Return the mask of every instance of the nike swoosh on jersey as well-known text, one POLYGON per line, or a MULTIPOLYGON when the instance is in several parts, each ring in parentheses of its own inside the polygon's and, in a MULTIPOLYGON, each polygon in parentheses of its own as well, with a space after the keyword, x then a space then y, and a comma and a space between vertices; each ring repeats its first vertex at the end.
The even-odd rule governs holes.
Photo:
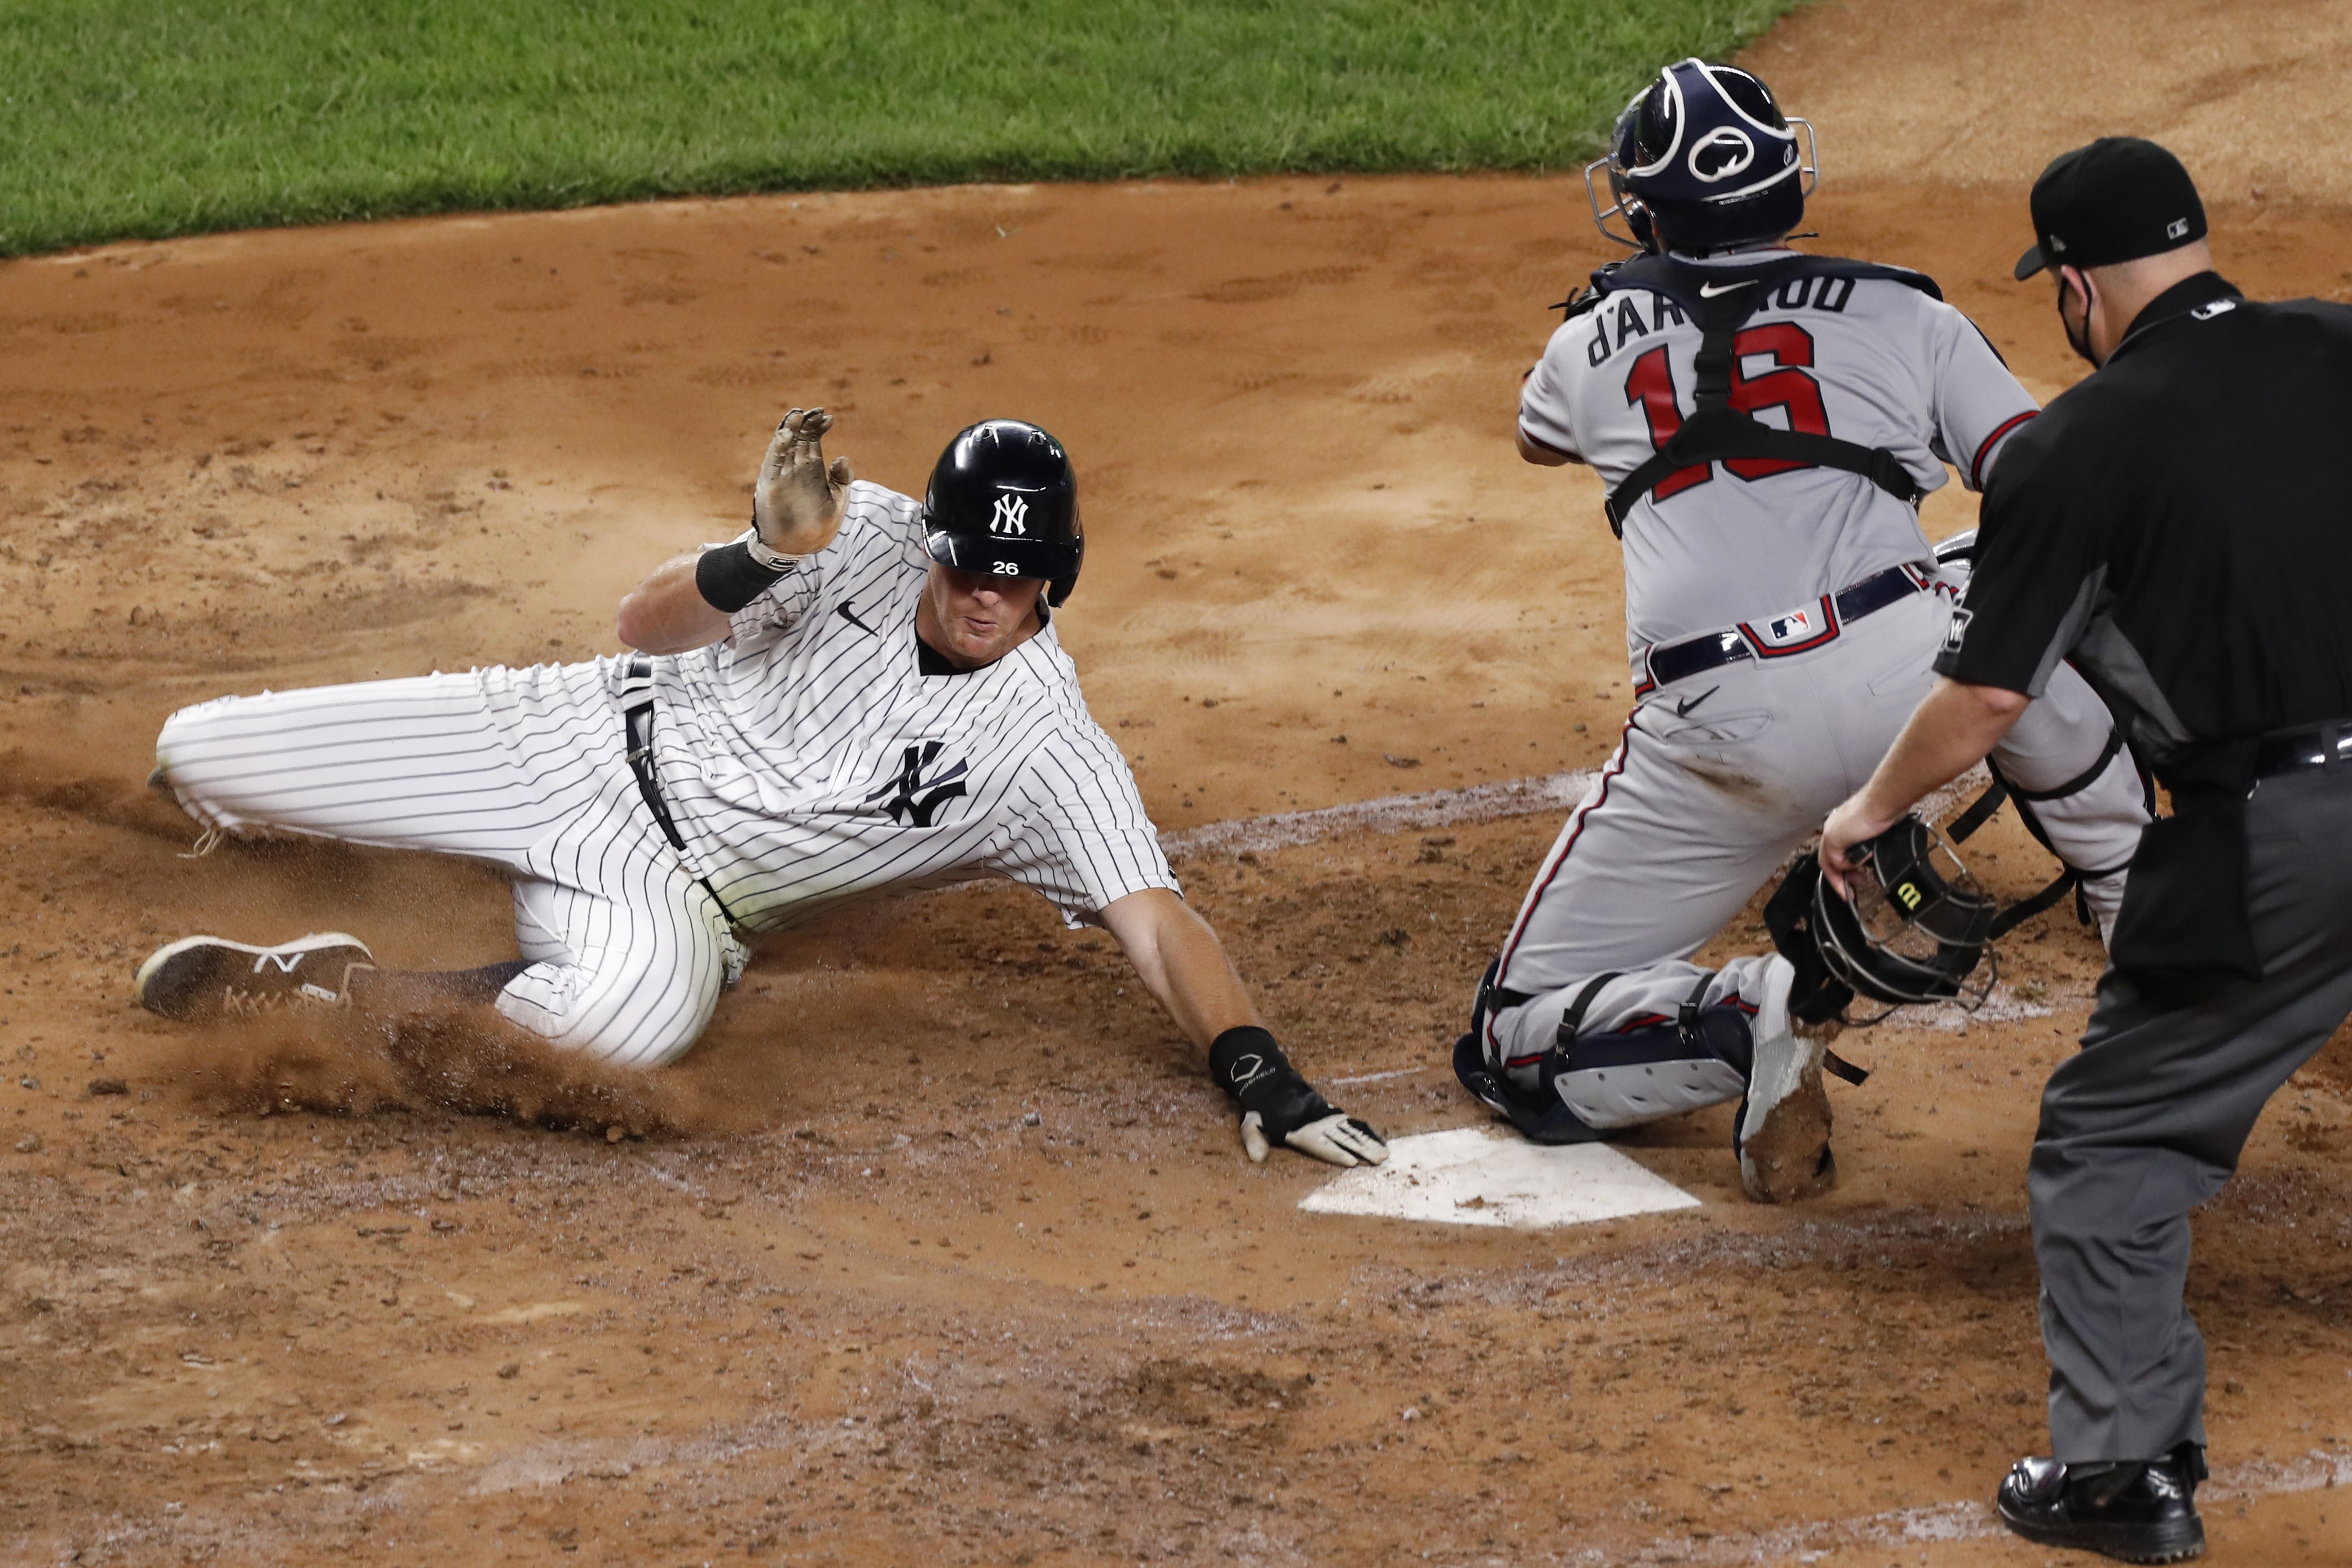
POLYGON ((1723 284, 1703 283, 1698 291, 1702 298, 1710 298, 1754 285, 1759 279, 1749 278, 1737 282, 1723 284))
POLYGON ((851 602, 845 601, 837 607, 837 614, 851 624, 871 635, 879 635, 875 629, 857 618, 852 612, 851 602))
POLYGON ((1678 702, 1675 705, 1677 716, 1685 716, 1698 706, 1720 689, 1719 685, 1706 692, 1678 702))

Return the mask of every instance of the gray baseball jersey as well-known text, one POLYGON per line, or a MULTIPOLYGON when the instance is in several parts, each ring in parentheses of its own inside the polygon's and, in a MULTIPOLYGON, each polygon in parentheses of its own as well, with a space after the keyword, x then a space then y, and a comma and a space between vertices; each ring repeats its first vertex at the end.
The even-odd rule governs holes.
MULTIPOLYGON (((1958 309, 1903 283, 1885 279, 1799 277, 1781 285, 1737 338, 1732 403, 1763 423, 1891 450, 1927 492, 1942 486, 1948 461, 1970 489, 1979 488, 2003 441, 2038 411, 1984 335, 1958 309)), ((1890 567, 1926 559, 1929 550, 1914 510, 1857 475, 1769 460, 1734 460, 1674 474, 1632 508, 1623 528, 1628 637, 1635 648, 1731 625, 1764 608, 1801 604, 1890 567)), ((1523 385, 1518 423, 1527 436, 1593 466, 1612 487, 1653 455, 1691 411, 1700 329, 1662 294, 1630 287, 1562 324, 1523 385)), ((1689 263, 1750 269, 1780 251, 1689 263)))

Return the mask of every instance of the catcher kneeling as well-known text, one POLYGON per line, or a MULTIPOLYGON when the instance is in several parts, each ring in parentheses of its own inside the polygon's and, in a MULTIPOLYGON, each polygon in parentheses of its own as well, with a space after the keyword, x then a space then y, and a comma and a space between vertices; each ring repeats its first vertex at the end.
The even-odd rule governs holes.
POLYGON ((520 958, 457 973, 383 970, 357 938, 327 933, 267 947, 196 936, 163 946, 138 969, 136 997, 151 1011, 182 1020, 310 1002, 391 1014, 438 1000, 479 1003, 553 1044, 627 1066, 665 1064, 690 1049, 750 956, 741 938, 780 931, 873 894, 1004 875, 1039 890, 1075 925, 1103 925, 1241 1109, 1243 1142, 1255 1160, 1278 1143, 1341 1166, 1387 1157, 1377 1133, 1333 1108, 1285 1059, 1210 926, 1183 903, 1125 758, 1091 717, 1050 619, 1077 580, 1084 548, 1074 473, 1061 446, 1035 425, 994 419, 961 431, 939 459, 923 502, 852 478, 846 461, 824 459, 824 411, 792 411, 775 432, 755 487, 753 527, 738 540, 667 561, 621 601, 617 632, 635 654, 218 699, 174 713, 161 731, 155 782, 209 831, 291 835, 468 857, 511 876, 520 958))

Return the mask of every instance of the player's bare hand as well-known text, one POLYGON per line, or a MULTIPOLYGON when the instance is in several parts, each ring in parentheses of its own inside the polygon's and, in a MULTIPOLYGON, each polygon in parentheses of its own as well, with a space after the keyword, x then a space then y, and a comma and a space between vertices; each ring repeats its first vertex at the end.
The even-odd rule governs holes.
POLYGON ((1902 813, 1883 814, 1874 810, 1865 800, 1864 792, 1857 792, 1835 808, 1825 822, 1818 855, 1824 877, 1842 896, 1852 897, 1846 878, 1859 867, 1851 856, 1855 847, 1891 829, 1902 813))
MULTIPOLYGON (((1386 1143, 1370 1124, 1334 1109, 1319 1118, 1291 1128, 1278 1134, 1284 1145, 1330 1165, 1343 1167, 1383 1163, 1390 1155, 1386 1143)), ((1272 1146, 1267 1123, 1259 1112, 1245 1113, 1240 1127, 1245 1151, 1254 1163, 1264 1163, 1272 1146)))
POLYGON ((836 456, 828 466, 821 443, 834 422, 824 408, 788 411, 772 439, 755 485, 754 523, 761 541, 773 550, 794 555, 814 553, 829 544, 839 528, 844 495, 854 476, 847 459, 836 456))

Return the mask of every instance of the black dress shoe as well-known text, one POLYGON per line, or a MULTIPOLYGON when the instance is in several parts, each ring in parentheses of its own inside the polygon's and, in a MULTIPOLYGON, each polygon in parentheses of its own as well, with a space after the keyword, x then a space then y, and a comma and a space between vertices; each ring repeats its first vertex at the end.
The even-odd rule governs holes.
POLYGON ((1995 1500, 2003 1521, 2012 1531, 2037 1544, 2089 1551, 2133 1563, 2173 1563, 2201 1556, 2205 1534, 2193 1499, 2195 1486, 2207 1476, 2200 1448, 2184 1443, 2158 1460, 2070 1466, 2044 1457, 2020 1459, 2001 1484, 1995 1500))

